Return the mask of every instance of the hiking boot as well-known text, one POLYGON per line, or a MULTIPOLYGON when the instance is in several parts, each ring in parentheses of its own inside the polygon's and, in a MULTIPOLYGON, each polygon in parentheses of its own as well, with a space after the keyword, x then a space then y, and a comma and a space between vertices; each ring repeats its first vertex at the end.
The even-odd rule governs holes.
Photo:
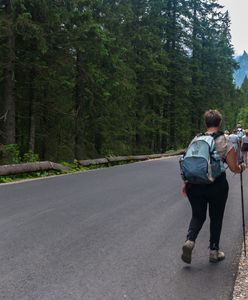
POLYGON ((195 245, 195 242, 193 241, 187 240, 183 246, 182 249, 183 252, 181 258, 185 263, 190 264, 191 262, 192 251, 195 245))
POLYGON ((225 259, 225 255, 224 252, 217 250, 210 250, 209 255, 209 262, 216 263, 225 259))

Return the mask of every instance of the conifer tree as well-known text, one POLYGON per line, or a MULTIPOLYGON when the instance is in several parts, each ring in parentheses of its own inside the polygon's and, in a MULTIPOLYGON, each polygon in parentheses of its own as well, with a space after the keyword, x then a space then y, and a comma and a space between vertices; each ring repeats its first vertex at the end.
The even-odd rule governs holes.
POLYGON ((174 148, 185 147, 194 134, 203 130, 202 115, 205 110, 212 107, 220 109, 226 117, 224 126, 230 128, 236 119, 238 113, 246 104, 244 86, 241 90, 235 89, 233 82, 233 71, 237 66, 233 57, 234 53, 231 43, 229 14, 214 0, 146 0, 142 1, 130 0, 74 0, 70 1, 4 0, 0 10, 0 143, 17 143, 22 154, 30 150, 38 153, 41 159, 60 160, 69 160, 114 155, 162 152, 174 148))

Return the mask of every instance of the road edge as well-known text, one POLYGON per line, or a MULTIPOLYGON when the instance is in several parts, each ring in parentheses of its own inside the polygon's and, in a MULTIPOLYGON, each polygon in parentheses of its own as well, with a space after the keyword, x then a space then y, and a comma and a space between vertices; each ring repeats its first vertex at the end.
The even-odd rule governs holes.
POLYGON ((143 161, 138 161, 130 163, 126 163, 124 164, 111 166, 103 168, 98 168, 81 171, 73 172, 74 173, 60 174, 54 175, 41 177, 33 178, 29 178, 21 180, 13 181, 4 183, 0 183, 0 187, 3 186, 9 185, 20 184, 35 181, 42 180, 46 180, 59 177, 67 176, 71 176, 77 174, 81 174, 90 172, 94 172, 104 170, 111 168, 114 168, 126 166, 132 164, 146 163, 154 161, 165 160, 178 157, 181 155, 172 155, 170 156, 155 159, 151 159, 143 161))
MULTIPOLYGON (((232 295, 232 300, 247 300, 248 298, 248 258, 244 256, 244 244, 242 244, 242 248, 240 257, 238 269, 236 275, 233 292, 232 295)), ((246 239, 248 239, 248 232, 246 235, 246 239)))

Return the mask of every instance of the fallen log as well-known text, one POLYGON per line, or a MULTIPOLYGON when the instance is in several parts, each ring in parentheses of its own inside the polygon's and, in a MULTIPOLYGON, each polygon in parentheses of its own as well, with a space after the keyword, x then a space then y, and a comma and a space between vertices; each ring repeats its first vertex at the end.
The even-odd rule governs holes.
POLYGON ((85 160, 80 160, 79 163, 82 166, 87 167, 95 165, 111 165, 120 162, 126 162, 139 161, 143 161, 151 159, 156 159, 164 157, 168 157, 183 154, 184 152, 184 150, 181 150, 171 153, 156 154, 146 155, 140 155, 132 156, 134 155, 126 156, 116 156, 104 158, 95 159, 85 160))
POLYGON ((110 163, 121 162, 130 161, 132 160, 130 156, 118 156, 114 157, 109 157, 107 158, 110 163))
POLYGON ((157 159, 163 157, 163 154, 151 154, 153 155, 148 155, 149 159, 157 159))
POLYGON ((172 153, 166 153, 162 154, 162 157, 167 157, 181 155, 185 153, 185 149, 181 149, 183 150, 179 150, 172 153))
POLYGON ((149 155, 138 155, 136 156, 131 156, 131 160, 134 161, 144 161, 149 159, 149 155))
POLYGON ((14 175, 24 173, 36 172, 41 171, 51 170, 55 170, 63 172, 70 170, 71 169, 67 167, 57 163, 55 163, 48 161, 42 161, 44 162, 40 162, 24 163, 20 164, 4 165, 0 166, 0 176, 14 175))
POLYGON ((109 163, 108 159, 106 158, 100 158, 98 159, 84 160, 80 160, 79 163, 80 165, 85 167, 93 165, 104 165, 109 163))
MULTIPOLYGON (((26 173, 42 171, 50 170, 54 170, 62 172, 70 171, 70 168, 60 164, 47 161, 37 162, 27 163, 8 165, 4 165, 0 166, 0 176, 5 176, 26 173)), ((85 160, 79 160, 79 165, 87 167, 95 165, 109 165, 120 162, 143 161, 150 159, 155 159, 157 158, 173 156, 183 154, 185 150, 180 150, 172 153, 156 154, 148 155, 126 156, 122 156, 102 158, 97 159, 85 160)))

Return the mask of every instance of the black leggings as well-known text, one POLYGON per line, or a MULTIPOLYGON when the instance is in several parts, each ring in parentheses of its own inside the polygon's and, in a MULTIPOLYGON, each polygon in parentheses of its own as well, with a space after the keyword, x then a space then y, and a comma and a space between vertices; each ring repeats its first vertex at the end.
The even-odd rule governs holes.
POLYGON ((225 172, 220 177, 216 179, 214 183, 207 185, 203 185, 187 184, 187 193, 192 209, 192 218, 190 223, 188 232, 187 239, 195 241, 206 219, 207 207, 209 204, 210 230, 210 250, 219 250, 219 244, 225 207, 228 195, 229 188, 225 172))

